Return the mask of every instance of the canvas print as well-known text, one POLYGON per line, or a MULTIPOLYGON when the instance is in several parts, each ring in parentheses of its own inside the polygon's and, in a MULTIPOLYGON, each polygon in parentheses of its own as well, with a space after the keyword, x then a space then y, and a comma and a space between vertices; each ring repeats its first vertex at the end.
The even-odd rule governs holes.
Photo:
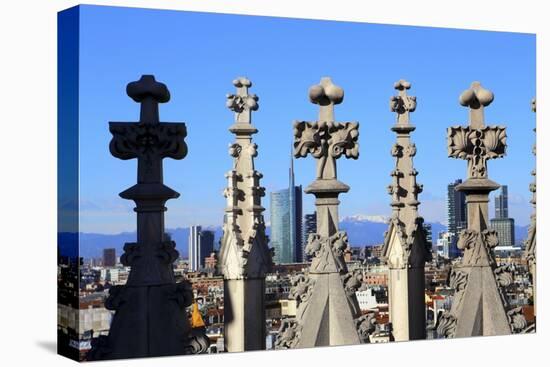
POLYGON ((272 350, 533 333, 536 327, 535 50, 535 35, 514 33, 99 6, 78 6, 58 13, 58 352, 79 361, 272 350))

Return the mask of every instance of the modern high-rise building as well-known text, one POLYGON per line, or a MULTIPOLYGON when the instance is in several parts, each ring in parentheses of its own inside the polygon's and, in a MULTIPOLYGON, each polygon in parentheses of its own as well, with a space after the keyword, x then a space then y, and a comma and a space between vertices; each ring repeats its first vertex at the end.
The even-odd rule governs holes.
POLYGON ((117 260, 116 255, 116 249, 114 248, 105 248, 103 251, 103 267, 115 267, 116 265, 117 260))
POLYGON ((317 231, 317 219, 316 212, 315 212, 311 214, 306 214, 304 218, 304 234, 302 242, 302 249, 304 255, 303 257, 303 261, 309 261, 310 259, 306 256, 305 252, 305 248, 307 244, 308 238, 310 234, 315 234, 317 231))
POLYGON ((465 194, 461 191, 456 190, 457 186, 463 182, 459 179, 448 185, 447 200, 447 216, 448 222, 449 244, 449 251, 448 258, 454 258, 459 257, 460 253, 457 247, 458 236, 460 232, 467 227, 467 210, 465 198, 465 194))
POLYGON ((202 230, 200 234, 200 259, 201 267, 205 268, 205 259, 211 255, 214 251, 214 241, 215 235, 213 231, 207 230, 202 230))
POLYGON ((501 186, 500 194, 495 196, 495 218, 490 220, 490 224, 491 228, 497 231, 499 242, 499 246, 511 247, 515 245, 515 226, 514 219, 508 217, 508 189, 506 185, 501 186))
POLYGON ((303 262, 302 233, 302 187, 294 185, 294 178, 293 161, 291 157, 291 163, 289 173, 289 188, 283 190, 272 192, 270 196, 271 222, 271 232, 270 241, 275 251, 274 262, 282 264, 286 263, 303 262))
POLYGON ((272 192, 270 195, 271 229, 270 242, 274 250, 274 263, 289 263, 293 262, 294 252, 291 247, 290 234, 290 210, 289 206, 290 202, 288 189, 272 192))
POLYGON ((434 250, 433 248, 432 229, 432 224, 428 223, 423 223, 423 228, 425 232, 426 240, 426 245, 428 250, 431 254, 434 250))
POLYGON ((201 250, 200 252, 201 244, 201 226, 191 226, 189 230, 189 238, 188 243, 189 249, 188 253, 189 259, 189 271, 198 271, 201 265, 201 250))
POLYGON ((451 238, 448 232, 439 232, 438 237, 438 239, 436 243, 436 254, 442 256, 446 258, 450 258, 450 248, 451 242, 450 240, 451 238))
POLYGON ((507 185, 502 185, 501 187, 500 194, 495 196, 495 218, 497 219, 508 218, 508 190, 507 185))
POLYGON ((205 267, 205 258, 211 255, 214 250, 214 239, 215 235, 213 231, 206 230, 202 230, 201 226, 191 226, 189 234, 189 271, 197 271, 205 267))
POLYGON ((490 227, 497 231, 499 242, 499 247, 503 246, 506 247, 511 247, 515 245, 515 230, 514 226, 515 224, 513 218, 494 218, 490 220, 490 227))

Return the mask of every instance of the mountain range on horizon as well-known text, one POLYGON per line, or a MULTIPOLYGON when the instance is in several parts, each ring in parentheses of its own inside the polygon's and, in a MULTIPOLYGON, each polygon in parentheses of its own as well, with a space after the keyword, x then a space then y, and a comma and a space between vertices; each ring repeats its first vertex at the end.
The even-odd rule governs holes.
MULTIPOLYGON (((340 229, 347 232, 350 246, 354 247, 371 246, 382 244, 384 237, 384 233, 387 229, 388 217, 384 216, 355 215, 343 218, 339 223, 340 229)), ((116 234, 80 233, 80 257, 87 258, 97 258, 102 257, 102 251, 106 248, 115 248, 118 257, 122 254, 125 242, 136 242, 136 231, 133 232, 123 232, 116 234)), ((78 239, 76 233, 63 232, 58 234, 58 244, 60 253, 65 256, 77 257, 76 244, 78 239)), ((166 230, 175 242, 181 257, 186 258, 188 254, 188 247, 189 227, 166 230)), ((214 232, 214 248, 218 250, 222 232, 222 226, 202 226, 202 230, 209 230, 214 232)), ((448 230, 446 226, 438 222, 426 222, 432 225, 432 239, 436 240, 439 232, 448 230)), ((526 238, 528 226, 515 226, 516 242, 519 243, 526 238)), ((270 234, 270 227, 266 226, 266 230, 268 237, 270 234)))

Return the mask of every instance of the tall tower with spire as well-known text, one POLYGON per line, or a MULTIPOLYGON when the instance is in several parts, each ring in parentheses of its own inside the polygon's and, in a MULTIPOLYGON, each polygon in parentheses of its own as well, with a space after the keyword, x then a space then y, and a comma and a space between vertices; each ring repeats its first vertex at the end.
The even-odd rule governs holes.
POLYGON ((424 219, 418 215, 418 194, 422 192, 422 186, 417 183, 416 177, 418 173, 413 165, 413 158, 416 154, 416 147, 410 138, 410 133, 416 129, 409 121, 410 113, 416 109, 416 97, 407 95, 407 90, 411 87, 410 83, 404 80, 400 80, 393 85, 398 92, 398 96, 392 96, 390 100, 390 109, 397 114, 396 124, 390 129, 397 134, 397 142, 392 146, 391 154, 396 160, 395 167, 391 172, 392 184, 388 186, 388 191, 392 198, 391 205, 393 213, 385 237, 383 249, 383 256, 389 267, 389 282, 388 286, 390 319, 395 340, 402 341, 426 338, 425 303, 425 285, 424 270, 425 262, 430 259, 430 253, 427 248, 426 234, 423 225, 424 219))
POLYGON ((463 251, 462 261, 453 265, 449 281, 455 291, 451 309, 439 318, 437 330, 440 335, 447 337, 458 337, 496 335, 503 335, 520 332, 527 326, 520 307, 512 307, 508 302, 504 288, 513 282, 513 274, 508 264, 498 265, 495 258, 493 249, 499 244, 498 233, 489 227, 488 212, 489 192, 499 189, 500 185, 488 178, 488 160, 504 157, 506 150, 506 129, 503 125, 489 126, 485 124, 484 112, 494 99, 494 95, 490 90, 483 88, 479 82, 475 82, 459 96, 460 105, 469 108, 469 124, 465 126, 452 126, 447 130, 448 150, 449 157, 467 160, 467 179, 455 189, 466 193, 468 227, 460 232, 457 247, 463 251))
POLYGON ((320 346, 354 344, 368 341, 373 319, 366 315, 362 316, 355 293, 362 281, 362 274, 349 272, 343 255, 348 246, 347 233, 338 229, 338 196, 348 191, 350 187, 336 179, 336 160, 341 157, 357 159, 359 154, 358 136, 358 122, 336 122, 334 116, 334 106, 342 102, 344 94, 343 89, 333 84, 330 78, 324 77, 320 83, 311 87, 309 91, 309 98, 312 103, 319 105, 319 117, 317 121, 295 121, 294 126, 294 157, 305 157, 311 154, 317 161, 316 179, 304 190, 314 195, 317 215, 317 231, 309 236, 306 251, 312 258, 311 266, 306 274, 299 274, 291 280, 293 287, 288 295, 297 302, 296 318, 283 320, 275 346, 277 349, 298 348, 320 346))
POLYGON ((275 250, 274 259, 276 263, 284 263, 303 262, 302 209, 302 186, 295 186, 295 180, 292 154, 290 160, 288 183, 288 188, 272 192, 270 196, 271 202, 271 242, 275 250))
POLYGON ((253 83, 242 76, 232 82, 237 89, 236 94, 227 94, 227 106, 235 115, 235 122, 229 129, 235 136, 235 142, 229 145, 229 153, 233 160, 233 167, 226 175, 229 184, 223 192, 227 202, 221 243, 219 269, 224 277, 224 307, 225 349, 230 352, 265 349, 266 330, 265 319, 265 275, 271 268, 272 260, 265 229, 261 199, 265 194, 265 190, 260 184, 260 179, 264 176, 254 168, 254 159, 257 155, 258 146, 252 141, 252 135, 258 131, 252 124, 252 112, 258 109, 258 97, 248 92, 253 83))

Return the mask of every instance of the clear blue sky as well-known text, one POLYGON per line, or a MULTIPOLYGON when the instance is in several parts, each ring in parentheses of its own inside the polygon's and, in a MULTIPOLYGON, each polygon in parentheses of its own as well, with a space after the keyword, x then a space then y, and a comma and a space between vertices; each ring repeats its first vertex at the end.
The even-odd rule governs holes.
MULTIPOLYGON (((225 94, 235 91, 231 81, 238 76, 248 76, 253 82, 252 92, 259 96, 260 109, 254 115, 254 123, 259 130, 254 139, 260 148, 255 167, 265 175, 262 183, 268 192, 287 187, 292 120, 315 120, 318 108, 307 100, 307 90, 323 76, 329 76, 346 91, 344 102, 335 108, 337 121, 355 120, 360 122, 360 159, 338 161, 339 179, 351 186, 350 192, 341 196, 340 216, 360 214, 378 215, 391 213, 386 187, 391 181, 389 174, 394 164, 389 152, 396 136, 390 129, 396 117, 389 110, 389 97, 394 94, 393 82, 403 77, 413 83, 409 94, 417 96, 418 106, 411 119, 418 129, 412 134, 418 150, 415 162, 419 182, 424 184, 420 209, 426 220, 445 222, 446 184, 466 175, 466 161, 447 158, 446 131, 447 126, 467 123, 467 110, 458 104, 458 95, 476 79, 495 93, 495 101, 486 111, 486 123, 507 125, 509 152, 505 158, 489 161, 489 175, 493 180, 509 186, 510 213, 520 225, 528 224, 530 211, 528 186, 532 179, 530 173, 535 164, 531 151, 535 118, 530 109, 530 100, 535 94, 535 35, 355 23, 107 7, 83 6, 81 10, 80 77, 81 232, 112 233, 135 230, 133 204, 118 197, 118 193, 136 182, 136 162, 116 159, 109 154, 108 121, 137 121, 140 107, 125 94, 125 85, 145 74, 153 74, 170 88, 172 100, 160 108, 161 121, 187 123, 189 155, 182 161, 165 160, 165 183, 182 194, 179 199, 169 201, 166 224, 170 228, 187 226, 191 224, 221 225, 225 202, 222 191, 226 183, 223 174, 232 167, 226 146, 234 139, 227 129, 233 122, 233 114, 225 106, 225 94)), ((296 183, 306 186, 314 179, 314 160, 309 157, 295 161, 296 183)), ((314 210, 311 195, 304 195, 305 213, 314 210)), ((269 194, 263 201, 269 221, 269 194)))

